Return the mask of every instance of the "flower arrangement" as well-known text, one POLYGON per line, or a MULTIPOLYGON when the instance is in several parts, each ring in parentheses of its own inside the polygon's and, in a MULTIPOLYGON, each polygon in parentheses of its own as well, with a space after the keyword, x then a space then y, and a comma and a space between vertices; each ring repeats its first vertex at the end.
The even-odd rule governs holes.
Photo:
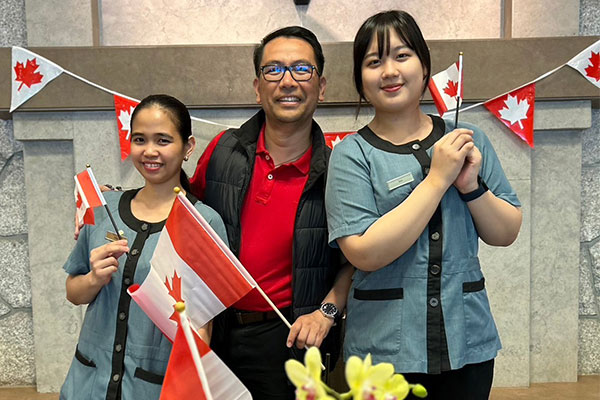
POLYGON ((350 391, 346 393, 340 394, 327 386, 321 379, 321 355, 317 347, 312 347, 305 353, 305 363, 303 364, 296 360, 288 360, 285 364, 286 373, 291 382, 296 386, 296 400, 332 400, 341 399, 364 400, 401 400, 406 398, 410 391, 417 397, 422 398, 427 396, 427 390, 420 384, 409 384, 401 374, 395 374, 393 365, 389 363, 380 363, 372 366, 371 354, 367 355, 364 361, 355 356, 351 356, 346 363, 345 374, 350 391))

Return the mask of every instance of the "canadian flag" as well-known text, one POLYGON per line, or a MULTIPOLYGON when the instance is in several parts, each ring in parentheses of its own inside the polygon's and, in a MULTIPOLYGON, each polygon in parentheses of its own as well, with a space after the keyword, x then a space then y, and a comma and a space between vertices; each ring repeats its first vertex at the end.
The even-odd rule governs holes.
POLYGON ((97 183, 90 167, 87 167, 86 170, 78 174, 74 177, 75 183, 75 188, 74 192, 77 210, 76 211, 76 217, 79 225, 87 224, 90 225, 94 225, 95 221, 94 219, 93 208, 105 205, 106 202, 97 183))
MULTIPOLYGON (((443 116, 447 111, 455 109, 457 106, 457 101, 456 99, 459 94, 458 90, 459 74, 459 64, 458 62, 451 65, 444 71, 440 72, 432 77, 429 82, 428 87, 440 116, 443 116)), ((462 99, 463 90, 462 92, 462 86, 460 91, 462 99)))
POLYGON ((356 133, 357 132, 326 132, 328 133, 324 133, 326 144, 326 145, 332 149, 336 145, 342 141, 346 136, 356 133))
POLYGON ((175 302, 184 301, 189 316, 195 327, 203 326, 221 312, 244 296, 257 285, 254 280, 206 221, 184 195, 179 193, 160 236, 151 261, 151 270, 141 285, 132 285, 128 290, 130 295, 164 334, 172 340, 175 338, 178 314, 174 311, 175 302))
POLYGON ((12 62, 11 66, 12 78, 12 84, 10 112, 12 112, 41 90, 51 81, 64 72, 63 68, 52 62, 24 48, 14 46, 12 49, 12 62))
MULTIPOLYGON (((191 399, 204 400, 208 397, 199 375, 192 351, 184 333, 183 326, 179 323, 161 391, 160 400, 172 400, 191 399)), ((253 399, 245 386, 194 331, 192 335, 195 341, 201 361, 201 367, 204 371, 210 396, 214 399, 243 400, 253 399)))
POLYGON ((533 131, 534 121, 535 89, 535 83, 532 83, 522 88, 517 89, 509 93, 484 103, 485 107, 501 121, 505 125, 523 140, 527 142, 530 147, 534 148, 534 135, 533 131))
POLYGON ((121 154, 121 159, 122 161, 126 159, 130 153, 130 140, 131 136, 130 127, 131 116, 135 108, 139 103, 139 101, 123 97, 118 95, 114 95, 115 112, 116 114, 121 154))
POLYGON ((571 59, 567 64, 578 71, 589 81, 596 86, 600 88, 600 40, 599 40, 587 48, 571 59))

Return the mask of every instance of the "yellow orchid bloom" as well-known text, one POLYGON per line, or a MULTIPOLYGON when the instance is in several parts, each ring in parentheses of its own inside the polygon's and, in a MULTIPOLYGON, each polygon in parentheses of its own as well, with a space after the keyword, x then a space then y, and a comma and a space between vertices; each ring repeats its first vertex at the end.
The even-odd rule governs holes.
POLYGON ((388 380, 392 378, 394 374, 394 368, 392 364, 388 363, 381 363, 373 366, 370 353, 365 358, 364 362, 358 357, 352 356, 347 360, 345 373, 347 382, 354 400, 377 400, 381 399, 382 389, 388 380))
POLYGON ((380 388, 380 390, 377 394, 377 399, 386 400, 400 400, 405 399, 409 392, 409 385, 402 374, 395 374, 387 380, 380 388))
POLYGON ((286 373, 291 382, 296 386, 296 400, 335 400, 335 398, 328 395, 325 389, 325 385, 321 380, 321 356, 318 347, 310 347, 305 354, 305 365, 293 359, 286 361, 285 366, 286 373))

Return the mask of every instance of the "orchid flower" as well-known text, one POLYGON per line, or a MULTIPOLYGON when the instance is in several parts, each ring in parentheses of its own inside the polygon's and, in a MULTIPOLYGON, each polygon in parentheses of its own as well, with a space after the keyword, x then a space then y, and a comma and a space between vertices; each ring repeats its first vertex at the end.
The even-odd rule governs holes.
POLYGON ((321 381, 321 356, 318 347, 312 347, 307 350, 305 356, 304 365, 296 360, 288 360, 285 364, 285 370, 289 379, 296 387, 296 400, 335 400, 335 398, 328 395, 325 384, 321 381))
POLYGON ((408 383, 405 379, 403 375, 399 374, 395 374, 385 382, 380 388, 377 398, 383 400, 398 400, 405 399, 409 392, 410 387, 408 383))
POLYGON ((394 368, 392 364, 388 363, 381 363, 373 366, 370 353, 365 358, 364 362, 358 357, 352 356, 347 360, 345 374, 353 400, 377 400, 381 399, 381 390, 389 379, 390 380, 394 374, 394 368))

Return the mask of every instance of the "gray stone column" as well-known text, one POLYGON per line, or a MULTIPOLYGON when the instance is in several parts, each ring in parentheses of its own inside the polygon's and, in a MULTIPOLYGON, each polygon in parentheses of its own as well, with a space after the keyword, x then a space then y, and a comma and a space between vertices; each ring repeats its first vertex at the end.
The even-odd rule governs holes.
MULTIPOLYGON (((24 182, 23 149, 22 145, 14 140, 12 121, 0 121, 0 256, 0 320, 0 386, 13 385, 31 385, 35 383, 35 376, 33 342, 33 323, 31 307, 31 292, 28 253, 28 248, 24 182)), ((25 17, 25 5, 23 0, 5 0, 0 3, 0 46, 27 45, 25 17)))
MULTIPOLYGON (((579 323, 579 354, 578 373, 583 375, 590 374, 600 374, 600 203, 600 109, 595 109, 592 113, 592 122, 591 127, 583 132, 581 202, 582 206, 581 223, 579 323)), ((600 3, 596 0, 581 0, 580 7, 580 18, 579 31, 580 35, 600 35, 600 3)))

